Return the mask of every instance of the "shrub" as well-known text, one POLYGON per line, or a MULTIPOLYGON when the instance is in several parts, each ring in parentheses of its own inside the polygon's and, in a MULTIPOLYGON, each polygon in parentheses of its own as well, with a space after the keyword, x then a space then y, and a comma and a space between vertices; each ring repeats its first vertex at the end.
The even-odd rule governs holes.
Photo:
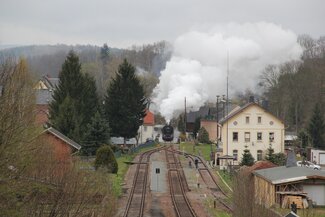
POLYGON ((204 127, 201 127, 198 133, 199 134, 198 137, 198 141, 201 143, 205 143, 210 144, 209 135, 209 134, 204 127))
POLYGON ((185 141, 186 140, 186 136, 185 133, 181 133, 179 136, 180 141, 185 141))
POLYGON ((105 168, 110 173, 117 173, 118 171, 118 165, 113 152, 111 148, 107 145, 103 145, 97 150, 95 162, 95 168, 96 170, 101 167, 105 168))

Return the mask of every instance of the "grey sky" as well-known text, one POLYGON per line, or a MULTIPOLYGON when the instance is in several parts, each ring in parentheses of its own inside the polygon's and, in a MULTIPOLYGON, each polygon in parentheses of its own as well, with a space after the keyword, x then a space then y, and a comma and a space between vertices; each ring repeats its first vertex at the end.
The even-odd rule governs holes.
POLYGON ((0 0, 0 45, 9 44, 55 44, 59 43, 76 44, 94 44, 101 45, 107 42, 109 46, 120 47, 129 47, 133 44, 149 43, 161 40, 173 41, 179 35, 191 29, 206 25, 222 24, 230 22, 236 22, 240 23, 264 21, 276 23, 299 34, 305 33, 317 37, 325 34, 325 0, 223 0, 118 0, 114 1, 110 0, 0 0))

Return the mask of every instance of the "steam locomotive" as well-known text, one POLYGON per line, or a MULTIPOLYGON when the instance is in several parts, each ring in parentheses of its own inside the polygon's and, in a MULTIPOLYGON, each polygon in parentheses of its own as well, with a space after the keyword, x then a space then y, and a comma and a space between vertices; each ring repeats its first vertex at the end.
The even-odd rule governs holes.
POLYGON ((162 139, 167 142, 173 141, 174 135, 174 130, 172 126, 167 124, 162 128, 162 139))

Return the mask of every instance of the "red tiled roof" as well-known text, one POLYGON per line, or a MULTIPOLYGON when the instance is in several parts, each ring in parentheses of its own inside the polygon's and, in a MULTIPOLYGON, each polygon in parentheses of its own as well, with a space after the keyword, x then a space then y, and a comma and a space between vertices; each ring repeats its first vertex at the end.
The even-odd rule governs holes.
POLYGON ((144 123, 142 124, 149 125, 154 125, 154 114, 148 110, 146 112, 146 116, 144 118, 144 123))

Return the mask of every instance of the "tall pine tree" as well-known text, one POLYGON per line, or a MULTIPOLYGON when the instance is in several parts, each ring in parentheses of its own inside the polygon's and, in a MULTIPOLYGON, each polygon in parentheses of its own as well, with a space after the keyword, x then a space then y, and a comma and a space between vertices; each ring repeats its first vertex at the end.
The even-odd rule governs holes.
POLYGON ((325 148, 324 139, 324 134, 325 128, 323 116, 319 103, 316 103, 315 108, 314 106, 313 114, 309 123, 308 131, 313 147, 320 148, 325 148))
POLYGON ((105 112, 110 124, 111 134, 113 136, 124 137, 124 145, 127 138, 131 138, 136 136, 139 128, 143 123, 143 119, 145 116, 145 112, 147 105, 147 100, 145 97, 143 88, 135 74, 135 68, 125 60, 119 67, 116 77, 112 80, 107 92, 105 99, 105 103, 104 108, 105 112))
POLYGON ((70 51, 63 65, 59 75, 59 83, 54 92, 53 96, 53 100, 50 104, 50 122, 54 127, 77 142, 82 143, 85 134, 87 130, 87 123, 88 125, 98 108, 98 100, 95 82, 93 78, 88 75, 83 75, 81 72, 81 67, 78 56, 72 51, 70 51))

